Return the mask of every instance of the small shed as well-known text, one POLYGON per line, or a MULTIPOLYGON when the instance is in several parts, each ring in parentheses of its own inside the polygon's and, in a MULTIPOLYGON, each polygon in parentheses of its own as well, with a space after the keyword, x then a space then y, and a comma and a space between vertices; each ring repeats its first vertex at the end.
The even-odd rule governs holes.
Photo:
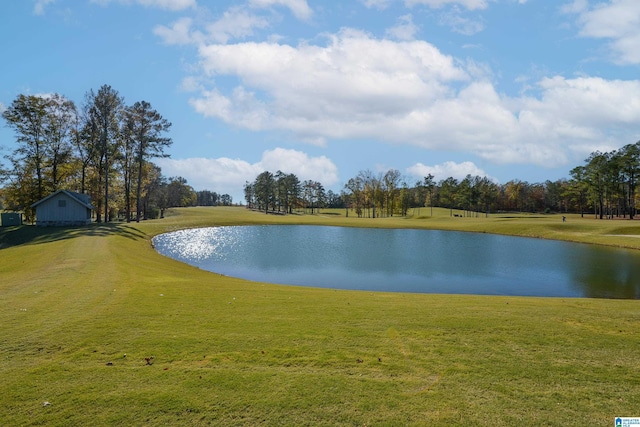
POLYGON ((0 226, 5 227, 14 226, 18 226, 22 224, 22 214, 15 212, 4 212, 0 214, 0 226))
POLYGON ((31 205, 36 211, 36 226, 73 226, 90 224, 93 207, 90 202, 90 197, 84 194, 63 190, 59 190, 31 205))

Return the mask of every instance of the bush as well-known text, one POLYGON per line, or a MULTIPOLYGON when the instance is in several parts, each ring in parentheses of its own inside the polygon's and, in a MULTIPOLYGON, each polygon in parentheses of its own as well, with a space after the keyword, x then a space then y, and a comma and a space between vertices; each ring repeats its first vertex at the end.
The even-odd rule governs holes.
POLYGON ((155 207, 152 207, 148 209, 146 213, 146 218, 149 219, 156 219, 160 218, 160 214, 161 212, 159 208, 155 207))

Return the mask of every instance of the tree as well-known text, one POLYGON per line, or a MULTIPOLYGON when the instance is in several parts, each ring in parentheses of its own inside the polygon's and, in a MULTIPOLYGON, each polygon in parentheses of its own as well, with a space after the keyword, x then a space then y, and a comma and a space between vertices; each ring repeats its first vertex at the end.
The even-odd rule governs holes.
POLYGON ((401 174, 398 170, 394 169, 389 169, 385 174, 383 178, 387 211, 387 216, 393 216, 396 206, 396 202, 399 196, 398 191, 400 184, 401 178, 401 174))
POLYGON ((145 163, 145 174, 146 179, 143 183, 143 191, 142 202, 144 215, 144 219, 161 217, 159 218, 164 218, 164 212, 169 206, 169 190, 166 178, 162 175, 160 167, 152 163, 145 163), (157 208, 158 215, 154 215, 157 208))
MULTIPOLYGON (((135 133, 135 122, 125 109, 125 113, 120 133, 121 139, 119 160, 121 164, 121 170, 124 188, 125 212, 126 221, 130 222, 132 217, 131 212, 132 207, 131 194, 131 186, 137 172, 138 182, 141 180, 141 174, 136 165, 136 156, 135 152, 136 148, 135 133)), ((140 207, 140 194, 137 192, 136 205, 136 218, 139 223, 140 207)))
POLYGON ((197 206, 218 206, 219 195, 215 192, 207 190, 197 191, 197 206))
POLYGON ((370 208, 372 208, 372 217, 376 219, 376 203, 379 199, 378 194, 381 188, 380 177, 375 175, 369 170, 359 171, 358 177, 363 186, 363 197, 364 207, 366 210, 369 217, 370 208))
POLYGON ((474 197, 473 189, 474 181, 472 176, 469 173, 460 183, 458 187, 457 196, 457 203, 466 211, 464 216, 471 215, 470 212, 472 211, 473 201, 473 195, 474 197))
MULTIPOLYGON (((169 185, 162 182, 160 170, 149 159, 164 156, 164 148, 172 142, 164 134, 171 124, 159 115, 147 102, 139 102, 124 110, 122 97, 108 85, 104 85, 96 92, 89 90, 79 113, 72 101, 56 93, 37 96, 19 95, 2 114, 8 126, 15 131, 17 149, 4 157, 10 161, 7 168, 0 168, 0 180, 5 208, 24 211, 26 221, 32 220, 31 205, 51 192, 63 188, 90 195, 96 208, 96 222, 107 221, 124 210, 128 221, 131 217, 133 183, 136 183, 137 220, 146 209, 139 206, 148 203, 151 188, 161 189, 169 185)), ((230 202, 230 196, 225 201, 230 202)))
POLYGON ((635 204, 635 196, 640 175, 640 141, 633 144, 629 144, 623 147, 620 151, 621 158, 620 161, 621 171, 626 183, 626 199, 629 210, 629 218, 634 220, 636 207, 635 204))
POLYGON ((282 207, 285 213, 292 213, 293 207, 297 205, 299 200, 301 191, 300 182, 298 178, 295 174, 288 174, 278 170, 274 176, 275 182, 275 196, 277 200, 278 210, 282 207))
POLYGON ((255 196, 254 185, 248 181, 246 181, 244 186, 243 188, 245 200, 249 209, 252 209, 255 202, 255 196))
POLYGON ((305 204, 305 208, 310 209, 311 214, 314 214, 315 210, 323 206, 326 198, 325 190, 322 184, 319 182, 311 180, 307 180, 302 183, 303 200, 305 204))
POLYGON ((446 179, 439 182, 440 189, 439 191, 440 195, 440 200, 442 204, 450 209, 450 216, 454 215, 453 214, 453 208, 458 206, 456 205, 457 198, 457 191, 459 183, 455 178, 451 177, 446 179))
POLYGON ((9 127, 14 129, 18 146, 7 158, 13 167, 3 175, 10 180, 5 195, 12 209, 23 210, 29 220, 32 216, 30 205, 42 198, 48 193, 59 188, 62 180, 67 179, 73 172, 71 158, 71 138, 76 115, 74 103, 57 94, 40 96, 26 95, 19 95, 2 115, 9 127))
POLYGON ((16 180, 13 184, 28 196, 23 202, 28 204, 21 207, 26 209, 34 202, 42 198, 45 194, 43 169, 45 164, 44 136, 48 102, 44 97, 30 95, 28 96, 20 94, 2 114, 9 127, 14 129, 18 146, 7 158, 11 163, 14 171, 13 175, 16 180))
POLYGON ((510 181, 505 184, 504 189, 505 195, 509 204, 507 207, 509 210, 522 211, 526 210, 526 196, 528 184, 525 182, 515 179, 510 181))
MULTIPOLYGON (((92 92, 85 93, 85 99, 80 113, 77 118, 75 126, 73 142, 74 146, 75 156, 79 161, 81 170, 80 171, 81 175, 80 182, 81 193, 85 193, 88 188, 88 175, 92 172, 96 172, 95 167, 99 162, 97 160, 100 149, 99 142, 99 135, 97 119, 93 113, 92 97, 92 92), (93 165, 93 170, 89 171, 93 165)), ((96 189, 92 188, 93 195, 97 194, 96 189)))
POLYGON ((364 183, 362 178, 358 175, 347 182, 344 187, 345 191, 345 195, 347 207, 355 210, 358 217, 362 216, 365 203, 364 188, 364 183))
MULTIPOLYGON (((96 127, 98 141, 97 160, 99 183, 103 184, 104 194, 104 222, 110 221, 109 210, 109 191, 110 187, 109 178, 112 171, 112 163, 116 153, 119 133, 120 130, 119 121, 124 103, 124 99, 118 95, 120 94, 108 85, 103 85, 96 94, 91 90, 87 98, 90 103, 90 109, 91 119, 96 127)), ((100 222, 100 213, 96 219, 100 222)))
POLYGON ((270 206, 273 207, 275 200, 275 181, 274 176, 270 171, 266 171, 258 175, 253 186, 253 190, 258 209, 264 210, 267 214, 270 206))
POLYGON ((590 196, 594 202, 595 210, 595 215, 602 219, 604 215, 604 201, 606 190, 605 180, 606 170, 605 171, 608 156, 596 150, 587 160, 587 164, 585 168, 585 180, 588 186, 590 196))
POLYGON ((588 187, 586 179, 586 170, 585 166, 578 166, 569 171, 572 178, 569 182, 568 188, 569 196, 578 206, 581 216, 584 217, 584 210, 586 206, 588 187))
POLYGON ((288 213, 292 213, 293 208, 299 205, 301 190, 301 184, 299 179, 296 175, 291 173, 286 176, 285 179, 287 195, 287 201, 288 213))
POLYGON ((498 196, 499 190, 498 186, 487 177, 486 176, 481 178, 477 181, 477 185, 479 197, 479 205, 485 212, 485 216, 488 217, 491 210, 491 208, 498 196))
POLYGON ((429 203, 431 210, 430 216, 433 216, 433 194, 435 186, 434 176, 432 174, 428 174, 427 176, 423 178, 423 184, 429 196, 429 203))
POLYGON ((74 135, 74 129, 77 122, 77 111, 74 103, 58 94, 54 94, 48 97, 45 107, 44 128, 43 136, 44 140, 44 153, 46 160, 46 164, 50 178, 51 192, 60 189, 60 182, 70 174, 69 165, 72 154, 72 139, 74 135))
POLYGON ((197 195, 194 189, 187 184, 187 180, 182 177, 171 177, 167 186, 167 207, 180 207, 195 206, 197 203, 197 195))
POLYGON ((289 173, 284 176, 283 181, 283 186, 285 198, 284 201, 285 210, 289 213, 292 213, 294 207, 298 207, 300 203, 302 189, 301 188, 301 184, 299 179, 294 173, 289 173))
POLYGON ((566 212, 566 208, 565 199, 566 195, 565 189, 567 185, 566 180, 558 180, 554 182, 549 180, 546 180, 544 185, 545 191, 545 198, 544 203, 545 211, 566 212))
POLYGON ((326 194, 326 206, 329 208, 344 208, 345 206, 344 199, 340 196, 342 195, 336 193, 331 190, 328 190, 326 194))
POLYGON ((142 172, 144 164, 154 157, 167 157, 163 150, 172 144, 172 140, 162 135, 170 130, 171 124, 165 119, 145 101, 140 101, 124 110, 125 122, 125 127, 127 130, 127 139, 130 139, 133 144, 133 153, 135 157, 135 161, 138 171, 137 175, 136 198, 136 222, 140 221, 142 178, 142 172))
POLYGON ((406 180, 403 180, 401 184, 400 195, 399 195, 401 214, 402 216, 406 216, 410 207, 411 203, 411 191, 406 180))
POLYGON ((606 217, 611 219, 614 215, 626 217, 627 211, 631 219, 635 218, 636 210, 637 183, 640 170, 640 142, 629 144, 616 151, 602 153, 598 151, 592 153, 585 161, 585 165, 574 168, 571 172, 573 179, 570 186, 572 194, 580 200, 580 206, 584 193, 592 203, 595 217, 602 219, 606 217))

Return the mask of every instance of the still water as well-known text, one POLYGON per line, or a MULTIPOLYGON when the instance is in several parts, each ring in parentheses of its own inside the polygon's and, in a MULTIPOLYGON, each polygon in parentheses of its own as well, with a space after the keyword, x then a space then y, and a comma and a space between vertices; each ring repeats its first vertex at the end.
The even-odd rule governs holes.
POLYGON ((318 226, 233 226, 183 230, 158 236, 153 239, 154 247, 162 254, 212 272, 251 280, 283 284, 358 290, 429 293, 640 299, 640 252, 581 244, 485 234, 429 230, 395 229, 370 229, 318 226))

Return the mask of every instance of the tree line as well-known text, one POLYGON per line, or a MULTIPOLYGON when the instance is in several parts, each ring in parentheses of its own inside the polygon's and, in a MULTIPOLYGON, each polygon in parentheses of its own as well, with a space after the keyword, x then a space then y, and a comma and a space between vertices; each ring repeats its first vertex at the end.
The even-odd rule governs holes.
POLYGON ((312 214, 322 207, 341 207, 340 196, 335 194, 332 190, 325 191, 324 186, 319 182, 311 180, 300 181, 297 175, 280 171, 275 172, 265 171, 258 175, 253 182, 246 182, 244 186, 244 195, 247 208, 263 211, 267 213, 291 213, 295 210, 301 209, 312 214))
POLYGON ((196 191, 196 206, 233 206, 233 198, 228 194, 220 194, 214 191, 206 190, 196 191))
POLYGON ((633 144, 626 145, 620 149, 609 152, 594 152, 585 160, 585 164, 574 168, 570 171, 572 178, 572 192, 581 212, 590 211, 598 218, 628 217, 633 220, 636 215, 638 194, 637 189, 640 172, 640 141, 633 144))
POLYGON ((160 215, 166 207, 194 205, 197 201, 197 194, 182 177, 165 178, 152 158, 166 157, 165 149, 173 143, 168 134, 171 124, 145 100, 126 105, 122 96, 110 86, 104 85, 97 91, 88 91, 80 108, 72 101, 59 94, 43 95, 19 95, 2 114, 7 126, 15 131, 17 148, 3 157, 8 161, 9 168, 0 169, 0 182, 5 183, 0 193, 4 209, 24 212, 27 222, 35 215, 30 205, 56 190, 64 189, 90 195, 94 205, 96 222, 109 221, 118 217, 136 221, 160 215))
POLYGON ((246 182, 244 188, 245 201, 248 207, 268 213, 292 213, 295 209, 313 213, 322 208, 343 208, 359 217, 371 218, 407 215, 409 209, 426 208, 440 207, 450 209, 450 215, 477 216, 500 212, 563 213, 592 213, 599 219, 618 217, 633 219, 637 215, 638 181, 640 174, 640 141, 608 153, 594 152, 585 160, 585 164, 571 169, 570 179, 532 183, 515 179, 502 184, 497 183, 486 177, 468 175, 461 180, 451 177, 436 182, 434 176, 430 174, 417 181, 412 181, 397 170, 391 169, 384 173, 375 173, 369 170, 361 171, 354 177, 348 180, 340 194, 325 190, 322 184, 313 180, 301 181, 296 175, 279 171, 275 173, 266 171, 258 175, 253 182, 246 182))
MULTIPOLYGON (((5 157, 10 167, 0 169, 0 201, 4 209, 24 212, 27 222, 33 218, 32 204, 59 188, 91 195, 97 223, 123 217, 126 221, 157 217, 165 208, 176 206, 212 206, 233 204, 231 196, 206 190, 197 192, 181 177, 166 178, 152 159, 167 156, 164 150, 173 143, 168 134, 171 124, 144 100, 127 106, 117 91, 106 84, 97 91, 88 91, 80 108, 72 101, 58 94, 40 96, 20 94, 2 114, 7 126, 15 131, 17 147, 5 157)), ((414 182, 393 168, 382 174, 365 170, 348 180, 339 194, 325 189, 322 183, 312 180, 301 181, 295 174, 265 171, 243 187, 247 207, 271 213, 292 213, 296 210, 314 213, 323 208, 343 208, 359 216, 372 218, 407 214, 408 209, 442 207, 450 209, 451 215, 477 215, 503 211, 592 213, 599 218, 628 217, 632 219, 637 215, 638 179, 640 172, 640 141, 610 152, 594 152, 580 165, 570 171, 570 179, 532 183, 515 179, 501 185, 485 177, 468 175, 461 180, 451 177, 436 182, 432 174, 414 182)))

